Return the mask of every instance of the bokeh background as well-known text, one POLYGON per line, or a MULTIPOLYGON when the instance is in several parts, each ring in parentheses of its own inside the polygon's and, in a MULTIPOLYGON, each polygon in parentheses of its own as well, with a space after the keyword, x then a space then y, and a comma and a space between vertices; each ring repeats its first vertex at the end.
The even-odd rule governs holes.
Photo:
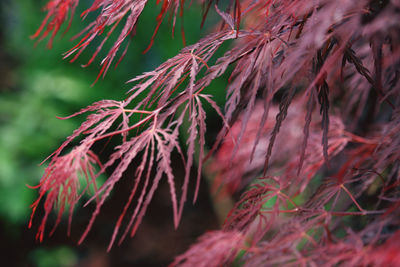
MULTIPOLYGON (((145 71, 151 70, 167 59, 175 55, 183 46, 179 31, 173 39, 169 21, 163 22, 152 49, 146 54, 142 53, 148 45, 156 23, 155 18, 161 8, 153 1, 147 6, 138 23, 137 32, 124 59, 118 67, 109 71, 105 79, 91 87, 100 69, 101 54, 90 67, 82 68, 96 48, 92 45, 74 64, 62 59, 62 54, 75 44, 69 40, 86 25, 78 15, 93 2, 81 0, 70 30, 64 37, 56 36, 52 50, 46 48, 46 39, 38 43, 29 37, 36 31, 45 15, 42 9, 46 0, 0 0, 0 253, 2 266, 38 266, 42 267, 59 266, 165 266, 172 261, 173 257, 184 251, 204 232, 219 227, 209 197, 207 184, 203 182, 198 202, 194 206, 189 201, 186 205, 182 221, 177 231, 174 230, 171 211, 168 190, 161 185, 135 238, 127 240, 107 254, 106 249, 116 220, 128 194, 129 177, 119 184, 114 195, 103 209, 86 241, 80 247, 76 244, 90 216, 90 210, 80 209, 74 216, 71 237, 67 236, 65 219, 52 237, 47 236, 41 244, 35 240, 35 233, 42 210, 37 216, 32 230, 27 227, 31 211, 29 206, 37 196, 37 191, 26 187, 38 183, 46 165, 39 163, 55 150, 62 142, 84 120, 83 116, 61 121, 55 116, 67 116, 96 101, 104 99, 123 99, 130 86, 126 81, 145 71)), ((204 28, 200 30, 201 10, 199 3, 193 2, 191 7, 186 9, 184 20, 187 43, 191 44, 206 34, 218 18, 211 13, 204 28)), ((224 99, 223 90, 214 90, 226 86, 222 78, 211 86, 218 104, 223 105, 224 99)), ((217 120, 211 113, 207 122, 212 137, 217 120)), ((105 158, 110 151, 105 149, 100 156, 105 158)), ((102 55, 108 50, 106 46, 102 55)))

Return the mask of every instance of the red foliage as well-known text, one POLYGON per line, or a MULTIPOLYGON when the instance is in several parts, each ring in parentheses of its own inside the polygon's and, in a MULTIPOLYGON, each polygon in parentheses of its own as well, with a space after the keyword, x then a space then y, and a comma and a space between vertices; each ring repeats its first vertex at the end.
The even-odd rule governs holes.
POLYGON ((53 0, 48 2, 44 9, 48 12, 47 16, 46 16, 41 25, 37 31, 31 38, 38 38, 41 40, 48 36, 49 32, 52 34, 48 43, 48 47, 51 48, 53 43, 54 37, 56 36, 62 25, 67 19, 68 14, 70 11, 70 21, 67 30, 68 31, 74 16, 75 10, 80 0, 53 0))
POLYGON ((238 231, 227 232, 221 231, 216 231, 212 232, 209 232, 200 237, 197 243, 190 248, 187 252, 177 257, 173 263, 169 266, 193 266, 206 267, 210 266, 213 267, 222 266, 232 261, 235 257, 235 256, 244 245, 245 237, 238 231))
MULTIPOLYGON (((205 151, 206 115, 203 105, 209 103, 222 120, 221 130, 208 157, 214 160, 208 169, 216 173, 215 188, 230 193, 240 191, 242 195, 227 217, 222 230, 205 234, 198 242, 173 262, 173 266, 222 266, 236 261, 248 266, 338 266, 394 266, 399 261, 400 145, 400 73, 400 2, 396 0, 283 1, 279 0, 242 1, 232 0, 226 10, 220 10, 217 3, 214 8, 221 18, 221 26, 195 44, 189 46, 154 70, 132 79, 133 87, 124 101, 101 101, 75 114, 90 112, 85 121, 52 156, 41 182, 39 198, 33 205, 33 213, 43 199, 46 211, 37 235, 42 239, 48 215, 55 205, 60 207, 56 226, 65 207, 69 205, 71 218, 72 210, 79 199, 77 171, 85 173, 89 184, 95 184, 96 176, 108 169, 113 173, 88 202, 97 199, 96 208, 80 242, 87 236, 103 204, 132 161, 139 161, 131 193, 117 222, 109 247, 113 246, 125 217, 130 213, 125 230, 119 238, 120 243, 128 233, 134 235, 161 180, 166 178, 170 188, 174 225, 178 226, 187 197, 192 168, 197 167, 195 200, 198 192, 205 151), (203 91, 214 79, 229 71, 232 65, 226 93, 227 97, 224 112, 203 91), (96 174, 91 165, 99 162, 90 150, 97 141, 112 137, 120 139, 120 144, 96 174), (171 161, 171 153, 179 153, 185 173, 180 193, 176 187, 171 161), (236 40, 224 55, 214 60, 213 55, 227 40, 236 40), (67 154, 64 149, 76 138, 82 138, 80 143, 67 154), (187 149, 183 152, 179 139, 186 143, 187 149)), ((122 32, 102 62, 101 74, 107 71, 123 41, 134 32, 138 17, 148 1, 138 0, 96 0, 82 16, 99 9, 99 17, 84 30, 82 40, 66 54, 75 54, 74 61, 94 39, 110 28, 89 63, 93 61, 116 26, 126 17, 122 32)), ((78 1, 50 1, 47 7, 48 15, 34 37, 52 32, 52 39, 66 18, 69 9, 72 15, 78 1)), ((168 9, 175 16, 182 16, 184 1, 163 1, 157 20, 156 32, 168 9)), ((204 1, 204 20, 213 2, 204 1)))
MULTIPOLYGON (((84 147, 78 147, 65 156, 58 157, 56 161, 52 161, 46 169, 45 173, 39 185, 33 188, 40 188, 39 198, 31 205, 33 210, 32 215, 33 216, 42 198, 46 195, 44 206, 45 206, 45 214, 38 230, 37 237, 42 242, 47 219, 54 207, 58 207, 58 214, 56 222, 51 232, 52 234, 61 220, 62 215, 66 208, 69 208, 69 233, 74 208, 84 193, 89 190, 89 189, 92 184, 96 194, 97 188, 95 179, 96 177, 95 170, 93 166, 95 164, 101 165, 96 155, 90 151, 84 151, 84 147), (85 176, 86 184, 85 189, 80 189, 82 181, 77 174, 85 176)), ((31 227, 32 222, 32 218, 28 226, 31 227)))

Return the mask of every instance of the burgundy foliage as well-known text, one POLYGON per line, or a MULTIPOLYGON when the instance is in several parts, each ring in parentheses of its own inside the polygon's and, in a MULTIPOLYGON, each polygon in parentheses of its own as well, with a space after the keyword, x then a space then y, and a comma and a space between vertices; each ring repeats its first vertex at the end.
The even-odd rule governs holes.
MULTIPOLYGON (((235 263, 251 266, 394 266, 400 262, 400 87, 400 0, 317 0, 285 0, 229 1, 227 9, 210 0, 203 2, 203 24, 209 10, 214 7, 222 22, 211 33, 154 69, 129 81, 133 84, 128 97, 123 101, 102 100, 73 115, 87 114, 86 120, 49 159, 49 164, 39 185, 39 198, 32 206, 34 215, 37 206, 44 202, 45 214, 39 227, 38 238, 42 240, 49 214, 54 207, 58 210, 57 226, 65 209, 69 210, 70 225, 74 207, 91 186, 95 191, 86 204, 94 202, 95 210, 79 242, 85 239, 104 203, 133 160, 138 163, 130 195, 117 221, 109 246, 135 234, 160 181, 165 178, 169 185, 174 225, 178 226, 188 194, 189 183, 194 183, 196 200, 205 160, 209 160, 208 173, 215 172, 213 190, 227 194, 242 193, 220 230, 206 233, 186 252, 175 259, 171 266, 220 266, 235 263), (221 129, 210 152, 206 158, 206 113, 203 105, 210 105, 222 120, 221 129), (224 73, 229 73, 226 90, 226 103, 223 111, 203 90, 224 73), (111 138, 121 141, 109 158, 101 163, 92 150, 94 144, 111 138), (177 186, 170 158, 174 153, 180 156, 182 168, 185 172, 182 185, 177 186), (112 173, 101 186, 96 186, 97 178, 108 170, 112 173), (227 41, 231 47, 217 59, 215 52, 227 41)), ((146 0, 94 0, 92 6, 82 16, 95 11, 98 16, 77 37, 82 39, 65 55, 75 60, 96 38, 103 38, 88 64, 92 63, 119 23, 124 24, 115 42, 101 62, 100 76, 106 73, 126 39, 134 35, 139 16, 147 4, 146 0)), ((48 14, 34 37, 41 39, 51 34, 49 46, 63 23, 72 18, 79 0, 51 0, 46 7, 48 14)), ((162 0, 149 50, 165 14, 171 11, 173 28, 177 17, 182 17, 185 0, 162 0)))

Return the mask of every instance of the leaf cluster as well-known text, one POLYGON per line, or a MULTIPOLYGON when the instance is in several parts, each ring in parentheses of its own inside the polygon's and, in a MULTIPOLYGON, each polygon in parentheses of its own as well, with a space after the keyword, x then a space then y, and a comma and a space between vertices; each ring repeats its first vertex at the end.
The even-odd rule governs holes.
MULTIPOLYGON (((43 236, 48 215, 54 205, 60 205, 59 215, 69 205, 71 218, 74 206, 81 197, 76 171, 80 171, 88 177, 88 184, 96 185, 96 177, 110 169, 111 174, 105 183, 96 189, 88 203, 94 202, 95 209, 80 242, 85 239, 104 203, 133 160, 139 162, 130 195, 118 219, 109 246, 109 250, 118 237, 120 243, 127 234, 134 235, 161 180, 166 179, 169 185, 174 224, 177 228, 187 198, 189 183, 194 179, 196 200, 202 172, 206 168, 215 172, 214 187, 228 193, 242 192, 241 196, 228 215, 221 230, 207 233, 192 247, 173 262, 173 266, 219 266, 240 260, 245 266, 338 266, 394 265, 398 260, 400 194, 399 190, 400 150, 400 89, 399 85, 400 49, 400 3, 396 0, 378 1, 322 0, 318 1, 242 0, 231 1, 223 11, 219 2, 204 1, 204 19, 213 5, 221 20, 211 33, 156 68, 129 81, 134 84, 123 101, 101 100, 73 115, 88 114, 85 121, 49 159, 49 164, 39 186, 39 200, 33 204, 33 213, 43 199, 46 212, 39 229, 39 238, 43 236), (203 105, 209 105, 221 117, 222 125, 214 144, 206 157, 206 113, 203 105), (224 73, 229 73, 226 90, 226 102, 223 111, 203 90, 224 73), (120 144, 113 148, 114 153, 101 164, 92 150, 93 145, 108 138, 118 139, 120 144), (171 158, 172 153, 178 154, 185 173, 181 190, 177 189, 171 158), (233 45, 221 56, 216 58, 216 51, 229 40, 233 45), (81 141, 68 154, 64 151, 77 139, 81 141), (203 162, 210 159, 213 163, 204 168, 203 162), (92 169, 93 164, 99 165, 97 173, 92 169), (125 219, 125 229, 119 233, 125 219), (193 168, 198 171, 193 179, 193 168)), ((119 23, 125 23, 117 40, 102 61, 100 75, 106 73, 125 39, 134 34, 138 19, 147 2, 143 0, 96 0, 82 16, 98 11, 98 17, 83 30, 81 41, 66 54, 75 60, 95 38, 103 38, 89 64, 94 60, 119 23)), ((69 14, 73 16, 78 0, 52 0, 46 7, 48 14, 35 36, 42 38, 51 33, 50 43, 69 14)), ((164 17, 170 12, 174 29, 176 17, 182 17, 185 1, 163 0, 161 6, 151 44, 164 17)))

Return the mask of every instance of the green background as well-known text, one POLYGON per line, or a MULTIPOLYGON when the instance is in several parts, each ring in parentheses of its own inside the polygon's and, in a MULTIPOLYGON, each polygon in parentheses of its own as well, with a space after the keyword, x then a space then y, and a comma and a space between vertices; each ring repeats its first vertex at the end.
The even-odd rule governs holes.
MULTIPOLYGON (((56 36, 52 50, 46 48, 47 39, 38 43, 29 37, 36 31, 45 15, 42 9, 47 1, 21 0, 1 0, 0 5, 0 78, 0 210, 1 244, 0 251, 7 266, 163 266, 172 260, 177 251, 173 251, 166 256, 156 258, 157 249, 152 249, 150 244, 157 243, 181 242, 177 238, 184 240, 178 252, 182 252, 202 232, 215 226, 215 219, 209 211, 209 204, 198 204, 196 208, 190 207, 187 213, 188 221, 179 234, 173 231, 172 220, 167 209, 167 226, 144 226, 143 234, 136 238, 135 244, 123 246, 106 255, 107 238, 110 237, 115 219, 103 220, 106 239, 100 241, 89 241, 78 247, 76 243, 77 239, 67 237, 63 224, 53 237, 46 236, 45 241, 41 244, 35 241, 35 229, 27 229, 30 213, 30 205, 37 196, 37 192, 25 185, 37 185, 47 163, 40 165, 41 161, 54 151, 73 130, 77 128, 84 118, 83 116, 60 121, 56 116, 67 116, 96 101, 104 99, 122 100, 131 86, 125 82, 145 71, 150 71, 167 59, 177 54, 183 46, 179 30, 181 20, 177 20, 177 29, 175 37, 171 36, 171 26, 167 19, 163 22, 152 48, 146 55, 142 53, 148 45, 156 23, 155 19, 160 9, 153 0, 148 4, 139 20, 136 35, 132 40, 127 54, 117 69, 111 68, 104 79, 91 87, 100 69, 99 63, 112 43, 112 38, 107 44, 93 64, 86 68, 81 68, 95 51, 96 43, 92 44, 75 63, 70 63, 61 56, 75 44, 70 38, 80 31, 95 16, 90 16, 83 22, 78 15, 93 1, 81 1, 69 32, 62 39, 60 34, 56 36), (202 226, 193 226, 190 220, 200 216, 209 216, 202 226), (140 257, 124 257, 133 253, 141 255, 140 257), (146 252, 132 251, 133 247, 142 249, 146 252), (163 233, 159 228, 174 232, 163 233)), ((211 13, 204 29, 200 29, 201 8, 194 2, 191 7, 185 9, 184 23, 187 43, 191 44, 206 34, 218 17, 211 13)), ((222 79, 214 83, 211 89, 219 104, 223 104, 225 83, 222 79)), ((78 216, 77 225, 85 225, 78 216)), ((118 36, 118 28, 113 37, 118 36)))

